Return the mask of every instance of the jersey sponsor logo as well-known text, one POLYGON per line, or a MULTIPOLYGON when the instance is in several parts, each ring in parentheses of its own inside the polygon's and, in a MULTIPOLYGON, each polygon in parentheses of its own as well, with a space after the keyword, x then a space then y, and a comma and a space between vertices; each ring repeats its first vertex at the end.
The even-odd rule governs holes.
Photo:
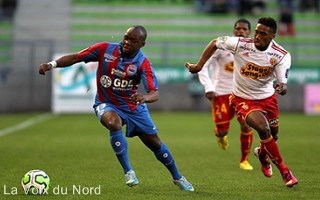
POLYGON ((105 53, 104 55, 105 61, 106 62, 113 62, 118 59, 117 58, 117 57, 114 56, 110 54, 105 53))
POLYGON ((230 72, 232 73, 234 69, 234 67, 233 63, 234 65, 233 61, 228 63, 224 66, 225 71, 230 72))
POLYGON ((241 67, 240 72, 243 76, 254 79, 263 79, 270 76, 272 73, 273 68, 267 66, 265 67, 257 65, 253 63, 249 62, 246 66, 241 67))
POLYGON ((127 91, 132 89, 133 85, 133 80, 128 80, 117 78, 116 78, 113 80, 109 77, 106 75, 102 75, 100 79, 100 84, 104 87, 106 88, 113 87, 113 90, 122 91, 127 91))
POLYGON ((133 86, 133 80, 128 80, 115 78, 113 82, 114 90, 120 90, 122 91, 127 90, 131 90, 133 86))
POLYGON ((126 73, 121 71, 122 70, 112 69, 111 74, 122 78, 126 76, 126 73))
POLYGON ((240 49, 241 49, 245 51, 254 52, 256 52, 256 50, 252 48, 240 45, 239 48, 240 49))
POLYGON ((283 55, 277 54, 279 53, 271 52, 267 52, 267 55, 270 56, 277 57, 275 58, 281 59, 283 55))
POLYGON ((105 75, 101 76, 100 81, 100 83, 103 87, 107 88, 111 86, 112 82, 111 78, 105 75))

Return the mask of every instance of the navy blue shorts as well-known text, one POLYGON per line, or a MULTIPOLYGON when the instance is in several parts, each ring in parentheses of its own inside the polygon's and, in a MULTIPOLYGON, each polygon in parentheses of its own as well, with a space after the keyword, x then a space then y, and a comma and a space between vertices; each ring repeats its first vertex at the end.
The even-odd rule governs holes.
POLYGON ((105 113, 109 111, 113 111, 117 113, 121 118, 123 123, 122 125, 126 125, 126 137, 132 137, 136 136, 140 134, 157 134, 158 130, 153 121, 151 118, 149 111, 146 105, 147 104, 143 104, 139 105, 135 111, 128 111, 128 112, 120 110, 113 105, 111 104, 103 103, 96 106, 95 105, 94 110, 100 122, 102 117, 105 113))

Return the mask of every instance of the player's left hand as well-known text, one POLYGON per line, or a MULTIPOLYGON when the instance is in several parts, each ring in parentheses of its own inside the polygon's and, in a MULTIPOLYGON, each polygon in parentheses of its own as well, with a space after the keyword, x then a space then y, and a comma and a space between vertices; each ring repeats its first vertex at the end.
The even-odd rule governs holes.
POLYGON ((135 103, 137 105, 141 104, 145 102, 144 95, 140 93, 136 93, 132 95, 131 96, 131 101, 135 103))
POLYGON ((202 69, 196 64, 192 64, 188 62, 186 62, 185 65, 186 69, 187 67, 190 73, 191 72, 193 74, 198 72, 202 69))
POLYGON ((281 95, 285 95, 287 92, 287 84, 285 83, 274 83, 274 84, 273 86, 277 93, 279 93, 281 95))

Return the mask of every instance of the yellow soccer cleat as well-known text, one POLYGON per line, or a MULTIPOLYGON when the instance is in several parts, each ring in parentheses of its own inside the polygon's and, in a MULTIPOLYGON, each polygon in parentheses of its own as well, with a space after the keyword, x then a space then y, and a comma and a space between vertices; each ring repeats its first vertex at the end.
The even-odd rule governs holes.
POLYGON ((253 168, 250 163, 246 160, 242 162, 241 161, 239 167, 244 170, 253 170, 253 168))
POLYGON ((222 136, 224 137, 217 137, 217 140, 218 146, 224 150, 225 150, 229 148, 229 144, 227 136, 222 136))

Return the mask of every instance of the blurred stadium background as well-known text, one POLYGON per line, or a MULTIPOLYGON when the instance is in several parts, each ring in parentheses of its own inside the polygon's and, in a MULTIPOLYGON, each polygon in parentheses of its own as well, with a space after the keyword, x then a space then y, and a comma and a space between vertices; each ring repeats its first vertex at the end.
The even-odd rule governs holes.
MULTIPOLYGON (((19 112, 50 111, 52 102, 52 91, 51 72, 45 77, 38 75, 38 65, 42 62, 50 61, 55 54, 73 52, 78 51, 98 41, 120 41, 125 30, 131 25, 140 24, 146 27, 149 34, 146 46, 143 50, 151 60, 156 68, 160 84, 161 101, 149 106, 157 110, 208 110, 209 104, 202 94, 202 88, 183 67, 184 62, 189 61, 193 62, 197 60, 203 48, 211 39, 221 35, 231 35, 234 21, 241 17, 247 18, 253 25, 253 29, 259 17, 264 16, 270 16, 279 19, 280 7, 277 0, 262 1, 256 0, 239 1, 233 0, 116 0, 0 0, 1 7, 0 14, 0 113, 19 112), (249 9, 249 2, 257 4, 249 9), (239 10, 242 4, 245 9, 239 10)), ((277 36, 276 41, 292 53, 292 68, 289 83, 289 93, 285 96, 279 98, 281 111, 304 112, 306 99, 309 94, 320 94, 320 33, 319 0, 293 0, 294 6, 294 23, 296 30, 296 36, 277 36), (307 87, 312 86, 307 95, 307 87)), ((320 113, 320 96, 315 96, 311 101, 311 113, 320 113)))

